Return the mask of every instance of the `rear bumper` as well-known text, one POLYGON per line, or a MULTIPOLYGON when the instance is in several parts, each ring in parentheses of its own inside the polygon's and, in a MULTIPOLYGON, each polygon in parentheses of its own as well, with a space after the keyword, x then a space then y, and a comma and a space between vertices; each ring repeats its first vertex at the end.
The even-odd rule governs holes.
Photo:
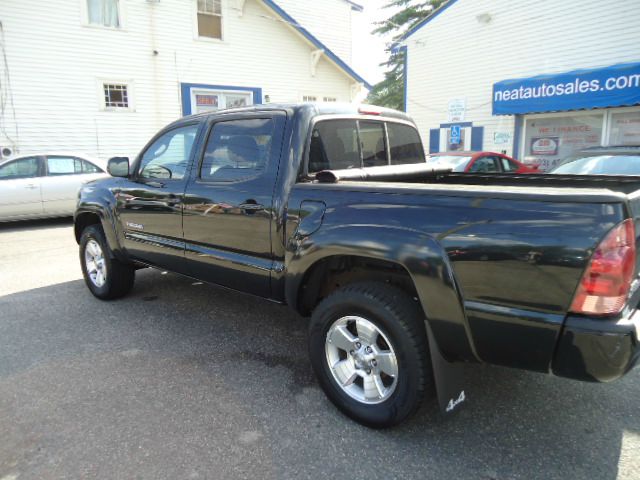
POLYGON ((552 368, 553 373, 558 376, 593 382, 607 382, 620 378, 635 366, 640 356, 640 310, 634 310, 625 317, 614 319, 598 319, 569 315, 565 321, 561 336, 559 340, 552 368))

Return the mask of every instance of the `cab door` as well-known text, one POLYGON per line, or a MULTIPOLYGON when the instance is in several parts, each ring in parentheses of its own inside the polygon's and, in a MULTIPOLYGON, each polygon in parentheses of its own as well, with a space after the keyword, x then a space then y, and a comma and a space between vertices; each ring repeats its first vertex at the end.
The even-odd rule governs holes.
POLYGON ((270 296, 270 276, 273 264, 272 241, 274 226, 273 199, 286 117, 284 113, 270 112, 217 119, 212 123, 206 141, 202 159, 194 170, 186 192, 183 221, 186 247, 186 257, 190 275, 220 285, 266 297, 270 296))
POLYGON ((43 172, 42 158, 36 156, 17 159, 4 163, 0 168, 0 219, 7 220, 29 216, 37 217, 43 214, 43 209, 41 193, 41 180, 43 172))
POLYGON ((117 210, 123 231, 123 244, 130 256, 145 263, 162 267, 180 273, 185 273, 184 248, 182 217, 184 194, 200 126, 200 122, 194 122, 165 130, 155 137, 139 156, 133 167, 134 172, 115 193, 117 200, 117 210))

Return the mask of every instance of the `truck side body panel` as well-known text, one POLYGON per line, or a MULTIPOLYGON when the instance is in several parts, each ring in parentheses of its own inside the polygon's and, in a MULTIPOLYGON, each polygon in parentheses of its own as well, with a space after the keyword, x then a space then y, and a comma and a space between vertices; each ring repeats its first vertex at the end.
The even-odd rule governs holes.
POLYGON ((321 225, 315 232, 302 237, 291 231, 286 259, 287 301, 293 303, 304 272, 319 259, 333 255, 360 255, 394 261, 406 268, 415 283, 422 305, 444 355, 450 359, 477 360, 548 372, 559 333, 574 291, 593 249, 604 235, 623 218, 622 204, 611 204, 540 202, 524 196, 521 200, 492 198, 490 192, 479 193, 475 196, 462 197, 410 192, 403 194, 366 193, 360 188, 351 190, 349 184, 324 186, 297 184, 290 196, 291 214, 295 216, 295 206, 307 201, 323 202, 326 206, 321 225))

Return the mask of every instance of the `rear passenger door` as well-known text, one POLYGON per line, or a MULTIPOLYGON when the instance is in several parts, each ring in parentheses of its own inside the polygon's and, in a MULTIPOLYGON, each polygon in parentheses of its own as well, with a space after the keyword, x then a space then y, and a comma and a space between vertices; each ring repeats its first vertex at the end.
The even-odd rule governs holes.
POLYGON ((270 279, 273 262, 272 245, 274 214, 273 197, 282 145, 286 115, 277 111, 237 117, 229 116, 212 120, 206 140, 203 154, 188 183, 184 205, 183 221, 187 266, 191 276, 238 290, 266 297, 271 296, 270 279))
POLYGON ((42 191, 43 209, 46 214, 70 214, 74 211, 77 199, 77 194, 82 183, 100 177, 99 173, 104 173, 99 168, 84 160, 73 156, 61 155, 48 155, 45 159, 46 175, 42 179, 42 191))
POLYGON ((35 156, 22 158, 7 162, 0 167, 0 219, 6 220, 22 216, 42 214, 41 179, 43 168, 40 157, 35 156))

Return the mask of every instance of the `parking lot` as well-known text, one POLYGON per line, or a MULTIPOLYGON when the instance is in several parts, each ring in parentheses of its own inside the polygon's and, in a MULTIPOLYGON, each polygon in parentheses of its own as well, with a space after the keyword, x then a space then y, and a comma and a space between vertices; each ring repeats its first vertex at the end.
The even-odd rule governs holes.
POLYGON ((71 221, 66 219, 0 225, 0 480, 63 478, 254 478, 312 478, 529 479, 640 478, 640 369, 611 385, 588 384, 514 370, 476 366, 466 369, 468 405, 452 417, 441 416, 433 402, 427 403, 417 415, 401 427, 384 431, 369 430, 344 417, 325 399, 312 374, 306 351, 306 322, 286 308, 175 275, 152 270, 139 270, 133 294, 116 302, 100 302, 90 295, 81 277, 71 221))

